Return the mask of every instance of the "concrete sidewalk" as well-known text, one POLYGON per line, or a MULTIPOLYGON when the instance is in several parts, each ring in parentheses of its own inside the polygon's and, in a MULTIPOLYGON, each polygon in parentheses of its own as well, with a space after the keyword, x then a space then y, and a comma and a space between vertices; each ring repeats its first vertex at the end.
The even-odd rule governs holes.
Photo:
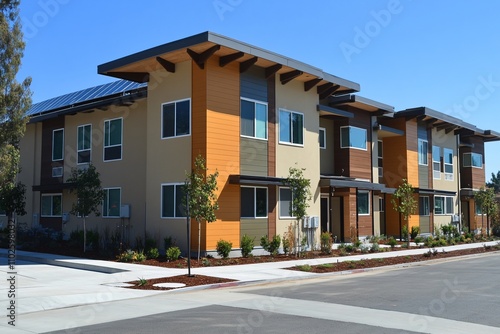
MULTIPOLYGON (((186 288, 168 291, 126 289, 120 286, 125 282, 136 280, 140 278, 149 279, 187 274, 187 269, 176 269, 107 261, 84 259, 56 255, 18 251, 16 257, 15 273, 16 279, 16 295, 15 299, 17 315, 40 311, 142 297, 163 293, 179 292, 194 289, 199 289, 208 287, 198 287, 186 288)), ((317 274, 283 269, 299 265, 308 264, 313 265, 346 261, 422 254, 429 251, 427 247, 419 249, 401 250, 395 252, 371 253, 352 256, 297 260, 256 264, 192 268, 192 273, 202 275, 226 278, 236 280, 241 284, 304 278, 325 274, 317 274)), ((439 247, 439 251, 443 250, 448 251, 462 249, 483 247, 483 245, 496 245, 498 241, 490 242, 439 247)), ((11 276, 7 263, 7 250, 0 248, 0 256, 2 265, 0 269, 7 278, 11 276)), ((7 284, 1 284, 0 304, 2 308, 9 306, 8 289, 7 284)), ((348 274, 348 271, 336 274, 348 274)))

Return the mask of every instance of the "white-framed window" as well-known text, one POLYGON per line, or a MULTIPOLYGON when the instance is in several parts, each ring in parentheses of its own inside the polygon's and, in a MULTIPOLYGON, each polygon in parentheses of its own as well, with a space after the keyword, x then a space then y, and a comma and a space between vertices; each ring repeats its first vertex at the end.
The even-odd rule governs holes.
POLYGON ((439 215, 450 215, 454 214, 454 198, 449 196, 434 196, 434 214, 439 215))
POLYGON ((418 139, 418 161, 419 165, 428 165, 428 140, 418 139))
POLYGON ((378 175, 379 177, 383 177, 383 142, 382 140, 378 140, 377 145, 378 145, 377 147, 378 165, 378 175))
POLYGON ((482 154, 476 153, 464 153, 463 156, 463 167, 470 167, 482 169, 483 167, 483 159, 482 154))
POLYGON ((53 130, 52 137, 52 161, 59 161, 64 159, 64 129, 60 128, 62 129, 59 129, 53 130))
POLYGON ((433 172, 433 178, 436 179, 441 179, 441 151, 440 147, 436 146, 432 146, 432 152, 433 172))
POLYGON ((279 116, 279 142, 282 143, 297 145, 302 146, 304 143, 303 132, 304 134, 304 114, 297 112, 286 110, 284 109, 280 109, 279 116))
POLYGON ((168 138, 186 136, 190 135, 191 125, 191 99, 186 99, 184 100, 174 101, 162 104, 162 118, 161 123, 162 128, 161 135, 163 139, 168 138))
POLYGON ((103 207, 102 214, 104 218, 116 218, 120 217, 121 203, 121 188, 118 187, 114 188, 104 188, 104 194, 103 207))
POLYGON ((249 99, 245 98, 241 98, 241 104, 240 108, 241 118, 241 136, 262 139, 267 139, 267 118, 268 113, 267 111, 268 107, 267 103, 259 101, 249 99))
POLYGON ((444 159, 444 166, 445 180, 449 181, 453 181, 454 179, 453 155, 453 150, 448 148, 444 148, 443 151, 444 159))
POLYGON ((475 202, 475 215, 483 215, 482 208, 482 207, 475 202))
POLYGON ((91 160, 92 128, 91 124, 84 125, 78 126, 77 131, 77 163, 82 164, 89 163, 91 160))
POLYGON ((279 217, 283 219, 295 219, 292 215, 293 203, 293 195, 291 189, 286 187, 280 187, 279 190, 279 217))
POLYGON ((267 218, 268 210, 268 205, 267 207, 268 199, 268 189, 265 187, 257 187, 241 186, 241 197, 240 195, 241 203, 241 218, 267 218))
POLYGON ((384 197, 379 197, 379 212, 385 212, 385 201, 384 197))
POLYGON ((41 194, 41 217, 62 217, 62 193, 56 194, 41 194))
POLYGON ((117 118, 113 119, 107 120, 104 123, 104 145, 103 160, 108 161, 121 160, 122 158, 123 127, 123 118, 117 118))
POLYGON ((320 127, 318 132, 319 138, 319 143, 320 149, 326 149, 326 129, 321 127, 320 127))
POLYGON ((340 132, 341 148, 352 148, 356 149, 367 150, 367 131, 368 130, 352 126, 340 126, 340 132))
POLYGON ((357 205, 358 215, 369 215, 370 213, 370 200, 369 191, 358 191, 357 198, 357 205))
POLYGON ((183 183, 166 183, 161 185, 161 218, 179 218, 186 217, 185 206, 184 204, 185 202, 184 198, 185 196, 184 188, 185 184, 183 183))
POLYGON ((430 205, 429 196, 420 196, 419 199, 419 215, 424 216, 429 216, 430 214, 430 205))

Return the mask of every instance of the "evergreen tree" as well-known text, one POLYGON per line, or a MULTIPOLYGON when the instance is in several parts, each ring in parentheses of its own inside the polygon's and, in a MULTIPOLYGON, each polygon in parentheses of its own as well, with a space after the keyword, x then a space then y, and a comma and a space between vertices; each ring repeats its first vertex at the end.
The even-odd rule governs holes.
POLYGON ((16 79, 25 47, 19 15, 19 0, 0 0, 0 7, 0 203, 5 208, 10 224, 14 224, 13 213, 24 214, 24 186, 16 183, 16 177, 20 170, 19 164, 20 162, 19 143, 24 133, 27 120, 25 114, 31 105, 31 93, 30 88, 31 78, 24 79, 22 83, 18 83, 16 79))
POLYGON ((486 185, 489 188, 493 188, 495 194, 496 193, 500 193, 500 171, 498 171, 496 175, 493 173, 492 172, 491 182, 487 182, 486 185))

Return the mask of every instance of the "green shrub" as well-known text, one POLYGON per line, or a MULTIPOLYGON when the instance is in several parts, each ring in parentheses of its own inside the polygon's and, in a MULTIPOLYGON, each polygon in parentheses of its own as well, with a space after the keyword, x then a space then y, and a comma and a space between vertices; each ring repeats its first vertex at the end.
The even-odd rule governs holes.
POLYGON ((401 229, 402 241, 407 241, 408 235, 408 227, 407 225, 403 225, 401 229))
POLYGON ((146 260, 146 256, 143 251, 139 251, 141 252, 136 252, 136 254, 135 261, 140 262, 142 262, 146 260))
POLYGON ((158 248, 154 247, 154 248, 149 249, 146 254, 148 259, 156 259, 160 256, 158 248))
POLYGON ((295 266, 298 270, 307 272, 311 272, 313 268, 309 265, 307 264, 303 264, 305 265, 297 265, 295 266))
POLYGON ((388 245, 390 245, 391 249, 394 249, 397 244, 397 242, 395 238, 391 236, 388 240, 388 245))
POLYGON ((138 282, 138 286, 143 286, 147 285, 147 280, 143 278, 139 278, 138 282))
POLYGON ((353 245, 355 249, 361 248, 359 247, 363 244, 362 243, 359 239, 357 239, 353 241, 353 245))
POLYGON ((225 259, 228 257, 230 252, 232 248, 232 243, 228 241, 224 240, 219 240, 216 245, 216 248, 217 254, 225 259))
POLYGON ((327 232, 322 232, 320 238, 320 244, 321 252, 324 254, 331 254, 332 252, 333 237, 332 237, 331 233, 327 232))
POLYGON ((370 247, 363 245, 359 247, 360 252, 363 254, 365 254, 369 252, 370 251, 370 247))
POLYGON ((254 246, 255 237, 253 238, 245 234, 244 234, 241 240, 240 246, 242 255, 244 257, 248 257, 252 253, 254 246))
POLYGON ((356 250, 355 246, 351 244, 346 244, 344 248, 346 252, 351 253, 355 251, 356 250))
POLYGON ((131 262, 135 261, 136 254, 135 251, 131 250, 132 249, 127 249, 127 250, 123 252, 117 256, 117 260, 121 262, 131 262))
POLYGON ((377 242, 373 242, 370 249, 370 252, 374 253, 379 252, 380 248, 379 249, 379 244, 377 242))
POLYGON ((286 255, 290 254, 291 250, 291 243, 289 239, 284 236, 282 240, 283 251, 285 255, 286 255))
POLYGON ((414 240, 415 240, 417 236, 420 232, 420 228, 417 226, 412 226, 411 229, 411 239, 414 240))
POLYGON ((263 248, 263 249, 267 251, 272 255, 276 255, 279 249, 279 247, 281 243, 281 238, 279 235, 275 235, 271 241, 269 241, 267 235, 261 238, 261 240, 260 244, 263 248))
POLYGON ((166 250, 166 259, 169 261, 174 261, 178 259, 180 257, 181 253, 180 249, 176 246, 172 246, 166 250))
POLYGON ((416 236, 414 239, 414 242, 418 244, 424 242, 424 238, 420 236, 416 236))

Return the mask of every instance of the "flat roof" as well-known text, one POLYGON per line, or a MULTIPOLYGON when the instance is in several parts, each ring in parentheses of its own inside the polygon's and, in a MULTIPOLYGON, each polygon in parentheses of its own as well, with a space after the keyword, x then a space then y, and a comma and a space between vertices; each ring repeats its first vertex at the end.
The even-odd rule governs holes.
POLYGON ((225 66, 228 62, 236 61, 243 65, 247 62, 264 68, 275 69, 272 73, 276 73, 281 75, 291 73, 291 71, 298 71, 294 79, 309 83, 312 87, 332 83, 338 86, 332 93, 337 94, 344 94, 361 90, 359 84, 325 72, 318 68, 296 60, 249 44, 207 31, 202 33, 150 48, 103 64, 98 66, 98 73, 139 82, 145 82, 149 80, 148 72, 162 69, 166 64, 171 71, 175 71, 175 64, 208 53, 208 57, 215 54, 221 58, 220 66, 225 66))

